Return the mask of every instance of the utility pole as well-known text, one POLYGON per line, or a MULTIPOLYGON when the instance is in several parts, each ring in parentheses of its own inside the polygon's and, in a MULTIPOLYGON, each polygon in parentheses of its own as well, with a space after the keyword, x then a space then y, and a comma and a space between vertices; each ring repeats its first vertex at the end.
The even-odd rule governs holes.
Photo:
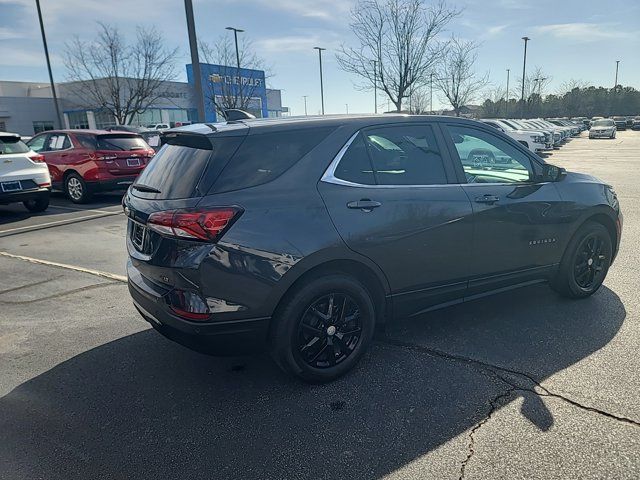
POLYGON ((530 39, 530 38, 525 36, 521 38, 524 40, 524 58, 523 63, 522 86, 521 96, 522 106, 522 116, 524 119, 525 113, 525 103, 524 98, 525 84, 526 66, 527 44, 530 39))
POLYGON ((507 73, 506 92, 506 102, 505 113, 505 117, 508 118, 509 98, 509 85, 510 73, 510 69, 506 69, 507 73))
POLYGON ((185 8, 189 41, 194 82, 195 95, 197 104, 198 117, 197 122, 205 122, 205 114, 204 99, 202 87, 202 81, 198 50, 197 38, 196 36, 192 0, 185 0, 185 8))
POLYGON ((433 107, 432 103, 433 93, 433 80, 434 72, 430 73, 430 114, 433 114, 433 107))
POLYGON ((615 80, 614 89, 617 88, 618 82, 618 73, 620 60, 616 60, 616 67, 615 80))
POLYGON ((64 127, 59 107, 57 95, 53 78, 50 60, 46 38, 43 21, 40 4, 40 0, 36 0, 37 11, 39 20, 40 26, 44 49, 52 93, 56 114, 60 129, 63 129, 64 127))
POLYGON ((373 59, 374 75, 374 113, 377 114, 377 61, 373 59))
POLYGON ((346 110, 346 114, 350 113, 349 112, 349 108, 348 103, 345 103, 346 110))
POLYGON ((322 51, 327 49, 319 47, 315 46, 317 47, 312 47, 317 50, 318 50, 319 58, 319 65, 320 79, 321 101, 321 107, 322 115, 326 114, 325 113, 324 104, 323 83, 322 57, 322 51))
POLYGON ((305 116, 307 116, 307 97, 308 97, 307 95, 303 95, 304 103, 304 108, 305 116))

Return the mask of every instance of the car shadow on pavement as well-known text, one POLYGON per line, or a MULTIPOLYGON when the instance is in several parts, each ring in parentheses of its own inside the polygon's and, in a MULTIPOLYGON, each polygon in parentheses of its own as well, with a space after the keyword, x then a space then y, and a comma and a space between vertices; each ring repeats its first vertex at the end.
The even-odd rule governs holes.
MULTIPOLYGON (((618 333, 626 314, 618 295, 603 287, 594 297, 581 301, 564 301, 542 285, 435 312, 417 319, 403 321, 389 330, 388 340, 379 341, 354 372, 329 385, 307 386, 285 376, 264 355, 242 359, 214 358, 192 352, 168 341, 149 329, 84 352, 27 381, 0 399, 0 478, 118 478, 154 479, 291 478, 378 478, 404 467, 455 438, 460 446, 445 458, 454 473, 467 456, 468 437, 463 433, 485 418, 493 402, 508 390, 503 382, 468 362, 444 357, 431 351, 445 352, 528 373, 540 381, 586 357, 606 345, 618 333)), ((543 432, 553 423, 552 415, 538 404, 524 403, 521 412, 543 432)))

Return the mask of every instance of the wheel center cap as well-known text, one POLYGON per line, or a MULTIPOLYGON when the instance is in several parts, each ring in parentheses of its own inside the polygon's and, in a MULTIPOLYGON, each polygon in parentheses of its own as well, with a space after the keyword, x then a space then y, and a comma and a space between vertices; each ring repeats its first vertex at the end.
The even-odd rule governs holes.
POLYGON ((593 263, 593 259, 591 258, 587 260, 589 261, 587 262, 590 267, 593 263))
POLYGON ((336 327, 332 325, 327 328, 327 335, 332 336, 336 333, 336 327))

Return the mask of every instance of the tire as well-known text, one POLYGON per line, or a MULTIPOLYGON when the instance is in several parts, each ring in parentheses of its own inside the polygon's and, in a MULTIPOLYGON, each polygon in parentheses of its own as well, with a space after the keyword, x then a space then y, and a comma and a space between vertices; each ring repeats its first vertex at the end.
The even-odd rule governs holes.
POLYGON ((351 277, 341 274, 331 274, 311 280, 293 291, 280 307, 274 317, 270 335, 270 352, 276 363, 286 372, 306 382, 313 383, 324 383, 332 381, 345 374, 355 366, 370 345, 374 333, 376 314, 374 304, 368 291, 361 283, 351 277), (330 305, 333 305, 330 316, 330 305))
POLYGON ((88 202, 92 196, 88 186, 81 176, 76 173, 71 173, 65 178, 64 185, 65 191, 69 199, 74 203, 82 204, 88 202))
POLYGON ((23 202, 24 207, 31 212, 36 213, 43 212, 48 208, 50 199, 48 194, 32 200, 28 200, 23 202))
POLYGON ((551 284, 552 288, 564 297, 577 299, 587 297, 598 291, 606 276, 612 259, 612 240, 607 229, 602 224, 594 222, 588 222, 580 227, 569 243, 564 254, 557 273, 551 284))

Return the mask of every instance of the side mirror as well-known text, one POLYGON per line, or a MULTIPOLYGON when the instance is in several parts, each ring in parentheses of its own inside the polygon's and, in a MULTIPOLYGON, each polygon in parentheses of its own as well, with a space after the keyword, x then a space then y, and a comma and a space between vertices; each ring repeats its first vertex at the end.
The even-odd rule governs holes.
POLYGON ((545 164, 543 167, 542 180, 546 182, 554 182, 561 181, 566 175, 566 169, 564 168, 549 164, 545 164))

